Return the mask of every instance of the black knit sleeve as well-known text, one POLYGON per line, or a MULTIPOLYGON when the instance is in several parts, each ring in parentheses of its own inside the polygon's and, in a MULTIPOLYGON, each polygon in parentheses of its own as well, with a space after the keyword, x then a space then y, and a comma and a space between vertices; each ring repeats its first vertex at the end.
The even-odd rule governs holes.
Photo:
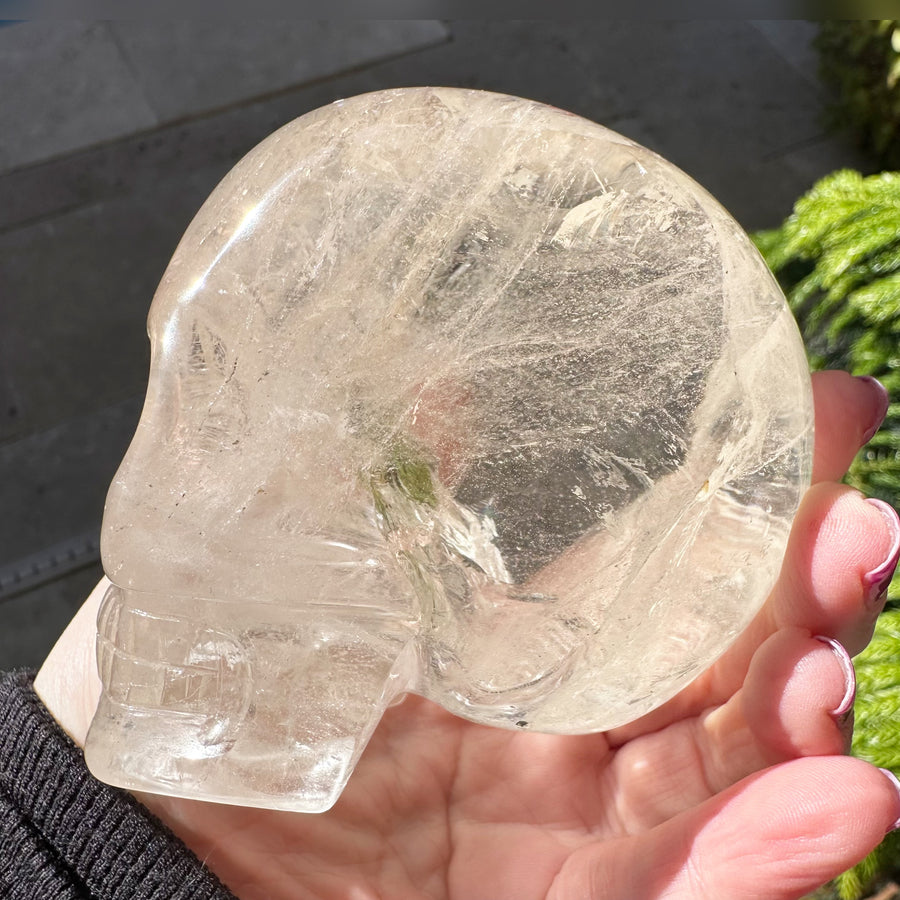
POLYGON ((87 770, 81 751, 56 724, 32 689, 33 672, 0 673, 0 899, 5 900, 230 900, 236 899, 174 834, 127 793, 98 782, 87 770))

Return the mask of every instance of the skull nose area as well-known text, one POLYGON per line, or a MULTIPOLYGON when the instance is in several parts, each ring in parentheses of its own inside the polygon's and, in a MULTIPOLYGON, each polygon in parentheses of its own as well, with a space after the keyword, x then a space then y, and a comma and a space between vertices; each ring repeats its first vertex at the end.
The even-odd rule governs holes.
POLYGON ((226 803, 313 812, 328 810, 339 796, 384 710, 416 681, 417 659, 408 624, 376 610, 351 605, 307 610, 301 621, 279 606, 253 606, 231 600, 160 596, 112 586, 105 596, 99 617, 98 664, 104 689, 86 744, 86 761, 96 777, 130 790, 150 790, 226 803))

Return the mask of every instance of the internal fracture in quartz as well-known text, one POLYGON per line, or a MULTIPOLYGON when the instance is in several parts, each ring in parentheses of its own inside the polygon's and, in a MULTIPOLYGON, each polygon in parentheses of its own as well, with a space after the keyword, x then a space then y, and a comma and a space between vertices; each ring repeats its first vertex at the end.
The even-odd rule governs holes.
POLYGON ((274 133, 237 165, 197 213, 163 278, 148 318, 153 357, 147 401, 138 430, 109 494, 103 530, 103 561, 112 584, 100 612, 98 654, 104 692, 85 749, 95 775, 124 787, 265 807, 321 812, 336 800, 387 705, 411 691, 483 725, 561 733, 591 732, 630 722, 668 699, 712 662, 755 615, 776 577, 792 517, 810 475, 811 401, 803 348, 780 293, 746 236, 712 198, 670 163, 599 125, 535 102, 483 92, 424 88, 371 93, 312 112, 274 133))

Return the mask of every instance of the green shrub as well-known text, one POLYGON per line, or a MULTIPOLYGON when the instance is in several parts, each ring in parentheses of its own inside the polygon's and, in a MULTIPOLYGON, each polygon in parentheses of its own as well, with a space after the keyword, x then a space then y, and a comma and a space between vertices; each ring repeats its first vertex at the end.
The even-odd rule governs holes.
MULTIPOLYGON (((756 234, 757 245, 782 284, 803 336, 813 368, 844 368, 855 374, 876 376, 888 389, 892 399, 884 426, 852 463, 846 481, 852 485, 897 507, 900 496, 900 383, 900 173, 887 172, 865 178, 856 172, 843 170, 822 179, 795 205, 794 212, 779 229, 756 234)), ((879 621, 872 645, 855 660, 859 684, 853 754, 900 773, 900 578, 895 578, 889 589, 888 608, 879 621)), ((875 878, 900 869, 900 835, 890 835, 868 859, 836 880, 835 889, 844 900, 856 900, 875 878)))
POLYGON ((883 168, 900 169, 900 20, 844 20, 821 22, 816 44, 820 59, 820 70, 823 80, 834 89, 836 97, 831 114, 835 124, 851 127, 866 150, 872 153, 883 168))

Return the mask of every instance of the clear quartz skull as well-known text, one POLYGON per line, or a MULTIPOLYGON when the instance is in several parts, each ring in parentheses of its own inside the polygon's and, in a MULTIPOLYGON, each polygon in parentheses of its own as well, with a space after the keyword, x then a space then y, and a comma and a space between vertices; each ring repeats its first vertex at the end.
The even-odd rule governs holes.
POLYGON ((519 98, 461 89, 419 88, 375 93, 332 104, 282 127, 238 163, 197 213, 165 273, 149 314, 152 363, 146 404, 136 435, 109 492, 103 527, 103 561, 111 583, 99 616, 98 659, 104 691, 85 748, 95 775, 126 788, 247 805, 317 812, 334 804, 387 706, 413 691, 476 723, 564 734, 604 730, 640 717, 674 695, 721 654, 757 612, 776 577, 793 514, 810 477, 812 404, 803 348, 782 296, 744 232, 703 189, 655 154, 582 117, 519 98))

